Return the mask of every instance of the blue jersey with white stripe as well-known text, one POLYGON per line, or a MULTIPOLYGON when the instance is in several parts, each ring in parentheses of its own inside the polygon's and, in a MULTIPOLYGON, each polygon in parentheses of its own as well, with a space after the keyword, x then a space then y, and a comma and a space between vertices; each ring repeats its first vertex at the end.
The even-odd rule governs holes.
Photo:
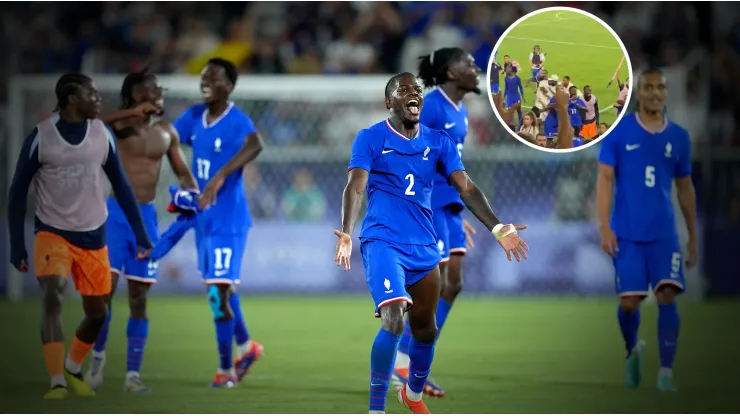
MULTIPOLYGON (((185 111, 174 123, 182 143, 191 146, 193 150, 192 170, 196 177, 199 188, 203 189, 213 176, 237 154, 242 147, 248 135, 257 132, 251 119, 231 102, 223 114, 209 124, 207 118, 207 108, 205 104, 194 105, 185 111)), ((210 235, 237 235, 246 232, 252 223, 243 182, 243 169, 238 169, 227 177, 217 196, 215 205, 199 215, 198 224, 199 229, 210 235)))
POLYGON ((599 161, 614 168, 615 182, 615 195, 611 223, 614 233, 620 238, 640 242, 649 242, 677 236, 674 209, 671 197, 672 186, 674 179, 691 175, 691 145, 688 133, 685 129, 666 119, 663 129, 653 132, 643 124, 635 112, 625 115, 611 133, 602 140, 599 156, 599 161))
POLYGON ((360 237, 362 239, 374 239, 403 244, 424 245, 436 245, 436 235, 432 220, 431 196, 437 172, 441 172, 448 178, 454 171, 465 170, 455 145, 448 134, 419 124, 416 136, 411 140, 393 128, 388 119, 359 132, 353 143, 349 169, 363 169, 369 172, 367 187, 368 195, 368 206, 360 237))
MULTIPOLYGON (((462 102, 454 103, 441 88, 436 88, 425 96, 424 103, 420 118, 420 124, 436 130, 444 131, 449 135, 456 147, 459 156, 462 160, 464 143, 468 130, 468 110, 462 102)), ((461 209, 464 205, 457 190, 449 184, 448 177, 438 172, 434 182, 434 189, 432 193, 431 206, 435 209, 451 205, 458 205, 461 209)))

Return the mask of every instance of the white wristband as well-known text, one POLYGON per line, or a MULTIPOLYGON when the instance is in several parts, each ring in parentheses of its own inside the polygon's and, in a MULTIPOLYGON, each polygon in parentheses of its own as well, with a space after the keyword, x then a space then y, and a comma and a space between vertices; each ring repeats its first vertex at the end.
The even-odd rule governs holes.
POLYGON ((498 240, 507 236, 511 234, 515 234, 517 233, 516 229, 512 226, 506 231, 502 232, 503 228, 509 226, 501 223, 493 227, 492 231, 491 231, 495 238, 498 240))

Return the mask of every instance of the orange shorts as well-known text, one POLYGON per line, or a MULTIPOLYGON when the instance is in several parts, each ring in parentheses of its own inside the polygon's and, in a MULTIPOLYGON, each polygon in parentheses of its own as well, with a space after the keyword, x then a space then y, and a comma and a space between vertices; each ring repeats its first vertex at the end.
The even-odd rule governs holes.
POLYGON ((587 124, 583 124, 581 129, 580 132, 580 136, 585 139, 591 139, 595 137, 597 133, 597 126, 596 122, 594 122, 587 124))
POLYGON ((112 289, 112 283, 110 265, 107 246, 96 250, 83 249, 73 245, 60 236, 49 232, 41 231, 36 234, 34 248, 34 265, 36 276, 40 278, 51 276, 62 276, 67 279, 71 274, 77 290, 84 296, 100 296, 110 294, 112 289))

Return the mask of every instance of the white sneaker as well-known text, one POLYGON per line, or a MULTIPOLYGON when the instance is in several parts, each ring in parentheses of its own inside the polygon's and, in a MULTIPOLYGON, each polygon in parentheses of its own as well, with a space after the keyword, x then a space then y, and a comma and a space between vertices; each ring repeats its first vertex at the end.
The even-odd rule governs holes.
POLYGON ((131 393, 148 393, 152 390, 145 385, 144 385, 139 376, 131 376, 127 377, 124 385, 124 391, 131 393))
POLYGON ((84 378, 87 383, 94 389, 92 390, 98 390, 102 386, 103 382, 103 372, 105 365, 107 361, 105 351, 101 352, 102 353, 93 352, 91 359, 90 366, 87 373, 84 378))

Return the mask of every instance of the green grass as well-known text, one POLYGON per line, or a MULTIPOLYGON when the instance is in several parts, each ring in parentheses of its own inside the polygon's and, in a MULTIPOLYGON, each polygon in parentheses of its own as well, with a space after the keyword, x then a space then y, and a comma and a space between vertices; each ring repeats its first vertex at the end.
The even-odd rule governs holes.
MULTIPOLYGON (((138 396, 121 392, 125 365, 126 304, 116 302, 111 332, 106 382, 96 398, 71 398, 62 402, 44 402, 41 397, 49 387, 38 336, 39 302, 0 303, 6 341, 3 345, 0 398, 4 412, 71 413, 366 413, 370 347, 380 322, 373 318, 370 297, 244 297, 242 302, 252 335, 265 345, 266 353, 243 384, 232 390, 213 390, 207 386, 217 366, 214 331, 205 298, 153 298, 149 311, 152 324, 142 375, 154 390, 150 395, 138 396)), ((660 393, 654 388, 657 369, 655 339, 656 307, 644 308, 642 335, 649 343, 644 384, 636 392, 625 389, 623 379, 623 350, 615 319, 614 299, 579 300, 466 298, 456 304, 445 327, 436 352, 433 375, 449 391, 446 398, 427 402, 434 413, 647 413, 738 412, 739 368, 737 361, 738 333, 729 318, 738 316, 738 304, 727 302, 681 304, 682 334, 675 371, 680 393, 660 393)), ((65 323, 70 335, 81 314, 77 301, 66 304, 65 323)), ((393 395, 389 398, 388 412, 403 413, 393 395)))
MULTIPOLYGON (((606 88, 623 55, 623 51, 612 34, 598 22, 586 16, 574 12, 558 11, 550 11, 533 16, 521 22, 506 35, 497 51, 498 62, 503 63, 503 55, 507 54, 520 63, 522 70, 520 76, 524 84, 530 75, 529 55, 532 51, 534 44, 539 44, 546 55, 545 69, 551 74, 555 74, 562 78, 567 75, 571 77, 571 81, 582 91, 584 85, 591 85, 593 94, 597 97, 601 111, 600 120, 611 125, 617 118, 616 110, 610 107, 616 100, 619 92, 616 82, 606 88)), ((526 92, 525 109, 535 103, 534 83, 526 92)), ((630 75, 626 61, 620 71, 620 79, 623 81, 630 75)))

